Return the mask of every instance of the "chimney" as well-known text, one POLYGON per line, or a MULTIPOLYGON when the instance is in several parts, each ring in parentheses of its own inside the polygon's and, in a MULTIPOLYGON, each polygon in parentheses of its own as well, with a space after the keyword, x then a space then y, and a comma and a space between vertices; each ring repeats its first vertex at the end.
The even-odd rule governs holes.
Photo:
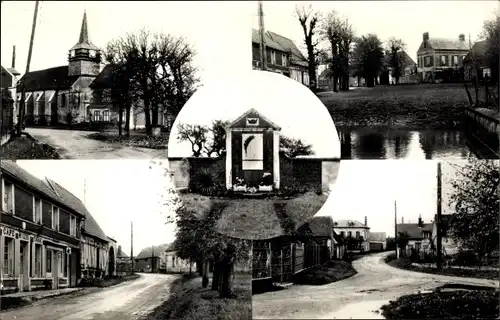
POLYGON ((430 33, 426 32, 424 33, 423 34, 423 41, 428 41, 429 39, 429 34, 430 33))
POLYGON ((461 41, 465 41, 465 35, 464 34, 460 34, 459 36, 459 40, 461 41))
POLYGON ((401 223, 404 224, 404 217, 401 217, 401 223))
POLYGON ((364 219, 364 225, 367 226, 367 216, 365 216, 364 219))
POLYGON ((12 64, 11 66, 14 70, 15 68, 16 52, 16 47, 17 46, 13 45, 12 61, 12 64))

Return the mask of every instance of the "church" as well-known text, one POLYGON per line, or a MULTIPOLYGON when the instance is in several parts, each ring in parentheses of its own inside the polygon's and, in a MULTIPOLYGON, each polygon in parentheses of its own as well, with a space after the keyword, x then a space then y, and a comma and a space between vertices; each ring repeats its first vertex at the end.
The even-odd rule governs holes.
MULTIPOLYGON (((109 123, 117 121, 118 113, 112 109, 112 102, 101 99, 104 91, 109 90, 105 80, 112 66, 102 64, 102 51, 89 40, 89 35, 86 12, 84 12, 79 39, 77 43, 69 50, 68 59, 68 65, 60 66, 47 69, 29 72, 20 79, 17 86, 17 98, 16 105, 20 106, 22 87, 24 83, 25 93, 26 125, 51 125, 77 123, 109 123), (93 85, 97 82, 98 86, 93 85)), ((130 129, 138 129, 145 127, 145 118, 143 110, 138 106, 133 106, 130 117, 130 129)), ((159 117, 159 123, 163 124, 163 117, 159 117)))

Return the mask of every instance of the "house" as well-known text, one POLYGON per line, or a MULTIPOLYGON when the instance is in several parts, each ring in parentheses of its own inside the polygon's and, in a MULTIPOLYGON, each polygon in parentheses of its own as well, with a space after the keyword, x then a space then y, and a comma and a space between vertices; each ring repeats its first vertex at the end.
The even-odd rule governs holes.
POLYGON ((143 249, 134 259, 134 270, 140 272, 154 273, 158 273, 163 266, 165 266, 165 252, 169 245, 170 244, 163 244, 161 245, 148 247, 143 249))
POLYGON ((1 89, 9 89, 11 92, 12 97, 16 97, 16 87, 19 79, 20 73, 15 69, 16 53, 16 46, 13 46, 12 61, 11 67, 7 67, 1 66, 1 89))
MULTIPOLYGON (((442 214, 440 222, 441 222, 442 252, 444 256, 451 255, 458 251, 458 246, 456 242, 451 238, 450 232, 450 221, 453 215, 449 214, 442 214)), ((437 214, 432 225, 432 229, 431 238, 433 243, 437 245, 437 223, 436 225, 437 218, 437 214)))
MULTIPOLYGON (((322 64, 318 66, 318 89, 326 91, 329 90, 333 90, 333 75, 331 70, 328 64, 322 64)), ((357 76, 349 76, 349 87, 361 87, 365 86, 366 82, 364 78, 357 76)))
MULTIPOLYGON (((398 61, 400 61, 401 71, 400 70, 399 84, 418 83, 417 65, 412 58, 408 55, 406 51, 402 50, 397 52, 398 57, 398 61)), ((396 84, 393 67, 391 65, 391 53, 384 55, 383 62, 384 67, 385 65, 385 70, 380 77, 380 84, 396 84)))
MULTIPOLYGON (((309 87, 310 82, 308 70, 308 61, 300 51, 294 42, 290 39, 273 32, 268 31, 264 33, 264 39, 266 50, 267 71, 277 72, 287 76, 309 87)), ((252 63, 253 69, 261 69, 260 62, 260 37, 259 30, 252 29, 252 63)))
POLYGON ((15 68, 15 45, 13 48, 12 67, 7 67, 1 66, 1 76, 0 78, 1 82, 2 106, 0 114, 0 145, 6 142, 9 137, 9 133, 13 130, 17 120, 15 116, 16 112, 15 107, 16 87, 20 73, 15 68))
POLYGON ((420 46, 417 52, 417 70, 420 82, 437 82, 462 80, 461 70, 463 66, 463 61, 470 49, 468 44, 466 43, 464 34, 460 34, 457 39, 431 38, 428 32, 425 32, 420 46))
POLYGON ((166 273, 186 273, 196 269, 192 266, 194 266, 194 262, 191 262, 187 260, 182 259, 176 255, 177 250, 174 242, 168 246, 164 252, 165 269, 166 273))
POLYGON ((407 235, 408 243, 405 249, 405 253, 409 255, 411 249, 416 249, 418 253, 423 252, 421 253, 431 252, 433 247, 432 240, 432 235, 433 223, 424 223, 422 219, 419 217, 419 223, 403 223, 397 224, 397 232, 398 238, 402 234, 407 235))
POLYGON ((80 244, 81 226, 84 222, 87 212, 81 202, 72 201, 54 190, 52 180, 40 180, 29 173, 12 161, 2 160, 0 164, 1 174, 0 192, 1 196, 0 275, 4 291, 18 290, 28 291, 40 288, 55 289, 76 286, 80 275, 80 263, 81 249, 80 244))
POLYGON ((463 61, 464 73, 464 79, 470 81, 476 78, 480 81, 487 77, 491 77, 491 70, 489 62, 486 53, 487 48, 487 44, 485 40, 481 41, 477 41, 472 47, 465 57, 463 61))
POLYGON ((370 250, 370 246, 368 240, 369 227, 367 225, 367 217, 365 218, 364 224, 358 221, 354 220, 334 220, 334 231, 339 234, 344 240, 347 248, 346 249, 350 251, 354 251, 367 252, 370 250))
MULTIPOLYGON (((20 104, 22 86, 25 90, 26 125, 38 124, 43 125, 54 125, 60 123, 102 122, 108 123, 118 118, 116 112, 110 108, 109 104, 94 103, 94 94, 91 85, 103 72, 104 66, 101 62, 102 58, 101 50, 89 40, 89 35, 86 12, 84 13, 78 42, 69 49, 68 60, 68 65, 61 66, 30 72, 24 75, 17 84, 17 94, 16 105, 20 104)), ((132 116, 131 128, 135 122, 137 128, 143 126, 140 120, 136 121, 132 116)), ((135 112, 130 113, 135 116, 135 112)))
POLYGON ((321 254, 320 263, 324 263, 332 259, 342 259, 344 255, 344 242, 341 236, 334 231, 334 222, 332 216, 314 216, 300 228, 307 227, 311 230, 311 235, 314 240, 321 248, 321 254))
POLYGON ((385 251, 387 247, 387 237, 385 232, 368 232, 368 240, 371 252, 374 251, 385 251))

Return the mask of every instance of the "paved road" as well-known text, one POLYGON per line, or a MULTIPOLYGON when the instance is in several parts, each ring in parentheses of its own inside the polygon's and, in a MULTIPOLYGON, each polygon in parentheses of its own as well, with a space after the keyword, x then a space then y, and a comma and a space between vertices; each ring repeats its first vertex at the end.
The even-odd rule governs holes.
POLYGON ((176 279, 177 275, 155 274, 141 274, 140 278, 92 293, 80 296, 63 296, 50 300, 40 301, 31 306, 0 313, 0 320, 31 320, 35 319, 40 320, 88 320, 92 319, 107 320, 136 320, 147 314, 157 306, 168 299, 169 291, 172 281, 176 279))
POLYGON ((390 253, 381 253, 367 256, 353 262, 353 266, 358 272, 355 276, 338 282, 320 286, 303 286, 295 285, 282 291, 270 292, 253 296, 253 319, 384 319, 379 310, 381 306, 403 295, 410 294, 433 289, 446 283, 457 283, 481 285, 498 286, 498 281, 441 276, 397 269, 386 264, 383 259, 390 253))
POLYGON ((53 147, 57 150, 62 158, 67 159, 114 159, 118 158, 137 159, 166 158, 167 154, 166 149, 159 150, 144 148, 139 148, 127 147, 117 143, 113 144, 87 138, 86 136, 93 133, 88 131, 66 130, 38 128, 26 128, 25 132, 29 134, 36 139, 53 147))

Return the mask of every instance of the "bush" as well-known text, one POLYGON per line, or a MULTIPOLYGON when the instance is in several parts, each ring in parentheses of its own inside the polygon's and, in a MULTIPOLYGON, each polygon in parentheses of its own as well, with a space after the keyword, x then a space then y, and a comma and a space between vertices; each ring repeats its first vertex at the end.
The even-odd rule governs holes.
POLYGON ((477 256, 474 251, 470 250, 463 250, 465 251, 460 251, 453 256, 451 263, 455 265, 464 266, 473 266, 478 264, 479 260, 477 256))
POLYGON ((322 265, 316 266, 309 269, 294 275, 294 284, 322 285, 338 281, 352 276, 357 273, 350 263, 342 261, 328 261, 322 265))

